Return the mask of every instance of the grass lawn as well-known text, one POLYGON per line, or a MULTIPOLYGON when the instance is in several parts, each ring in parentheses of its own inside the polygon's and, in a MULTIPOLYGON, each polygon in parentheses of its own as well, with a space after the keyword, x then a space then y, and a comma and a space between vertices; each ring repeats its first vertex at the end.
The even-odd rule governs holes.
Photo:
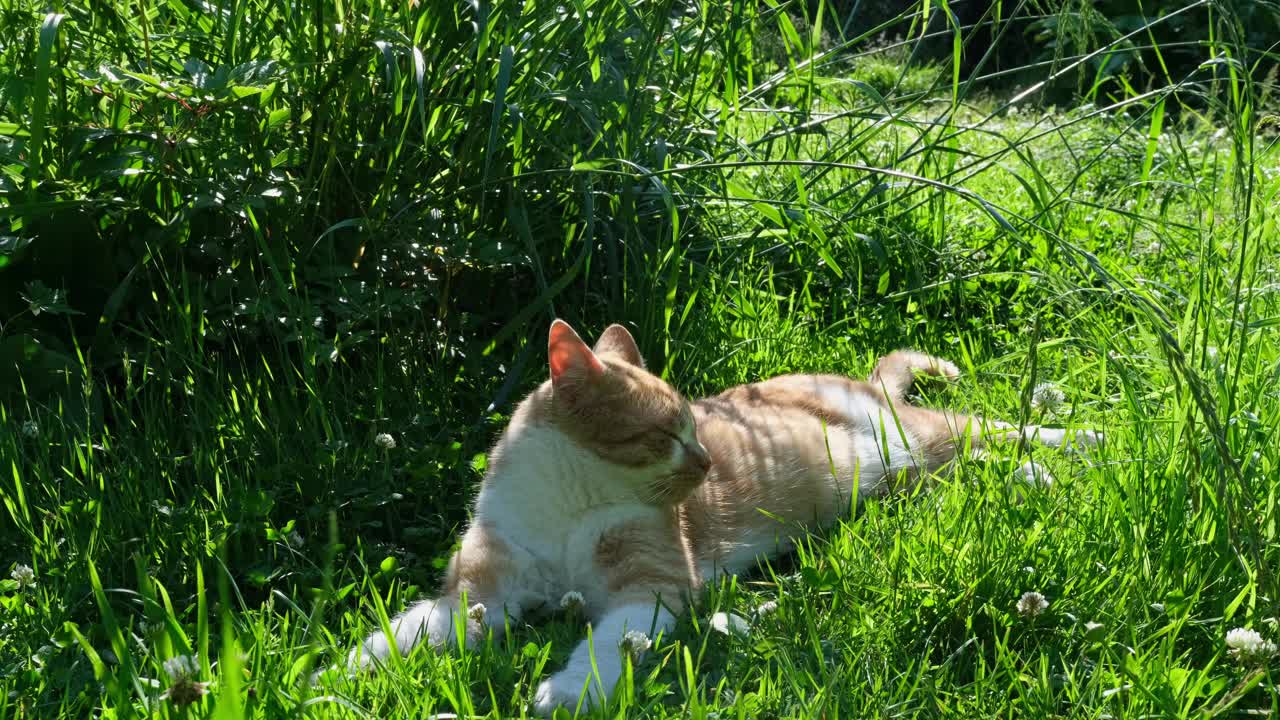
MULTIPOLYGON (((720 584, 622 680, 608 717, 843 717, 1269 717, 1280 711, 1280 659, 1230 650, 1227 633, 1241 627, 1280 643, 1280 442, 1280 235, 1275 214, 1280 181, 1271 80, 1210 63, 1141 91, 1107 77, 1055 108, 1043 88, 1008 85, 991 67, 961 82, 946 57, 907 64, 910 48, 769 10, 680 3, 483 4, 439 12, 405 3, 189 5, 175 1, 67 9, 59 21, 20 1, 0 20, 5 76, 0 118, 0 287, 16 299, 0 317, 0 610, 0 716, 26 718, 521 717, 539 681, 558 668, 586 628, 563 615, 465 653, 416 652, 374 677, 306 679, 438 581, 507 411, 545 375, 545 327, 558 314, 592 337, 612 321, 629 321, 652 368, 691 396, 793 370, 866 375, 880 354, 907 345, 956 361, 965 377, 921 400, 1017 422, 1102 429, 1107 445, 1084 458, 1008 446, 913 495, 864 501, 846 521, 760 571, 720 584), (1012 480, 1028 455, 1052 472, 1052 486, 1031 489, 1012 480), (710 622, 717 611, 740 615, 751 629, 725 633, 710 622), (1018 611, 1028 591, 1048 600, 1042 613, 1018 611)), ((1090 51, 1025 72, 1054 81, 1097 56, 1090 51)), ((1203 47, 1204 57, 1235 58, 1223 39, 1203 47)))

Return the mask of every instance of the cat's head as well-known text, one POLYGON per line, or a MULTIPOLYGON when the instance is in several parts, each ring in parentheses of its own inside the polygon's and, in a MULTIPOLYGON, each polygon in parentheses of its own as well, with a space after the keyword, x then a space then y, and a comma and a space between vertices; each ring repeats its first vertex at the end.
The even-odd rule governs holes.
POLYGON ((679 502, 704 479, 712 463, 706 448, 698 441, 694 416, 685 398, 668 384, 645 369, 643 358, 631 334, 621 325, 612 325, 604 331, 593 348, 589 347, 567 323, 556 319, 550 328, 548 342, 551 421, 578 444, 606 462, 625 470, 614 475, 641 486, 634 488, 641 498, 661 505, 679 502))

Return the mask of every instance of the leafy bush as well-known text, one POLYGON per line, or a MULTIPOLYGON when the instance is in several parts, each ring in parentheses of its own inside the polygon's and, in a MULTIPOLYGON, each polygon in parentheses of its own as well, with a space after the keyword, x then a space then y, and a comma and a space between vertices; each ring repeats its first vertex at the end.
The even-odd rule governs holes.
POLYGON ((121 328, 147 328, 182 308, 209 352, 230 342, 358 345, 372 337, 372 318, 430 313, 454 331, 489 333, 521 317, 533 297, 548 303, 579 272, 586 280, 573 301, 593 297, 623 314, 627 268, 635 289, 648 291, 674 241, 664 217, 671 198, 662 178, 637 175, 706 153, 709 140, 700 123, 722 61, 701 33, 715 18, 686 14, 676 2, 645 4, 638 12, 622 1, 527 9, 520 3, 400 6, 378 5, 359 11, 248 4, 216 12, 174 0, 132 12, 127 4, 71 5, 64 14, 41 15, 35 2, 19 3, 6 11, 0 120, 4 233, 0 238, 0 318, 5 318, 0 387, 16 388, 15 366, 31 386, 81 351, 107 364, 129 343, 121 328), (67 304, 61 315, 31 298, 49 287, 67 304), (577 172, 575 168, 617 168, 627 173, 577 172))
MULTIPOLYGON (((1142 2, 1135 0, 1110 0, 1095 3, 1082 0, 1044 7, 1045 16, 1031 23, 1028 29, 1040 49, 1040 59, 1051 60, 1054 71, 1076 58, 1089 57, 1075 72, 1067 73, 1057 85, 1058 99, 1067 100, 1072 92, 1094 100, 1100 90, 1115 96, 1183 82, 1207 68, 1211 78, 1221 80, 1231 72, 1247 73, 1262 81, 1277 65, 1274 41, 1280 34, 1280 6, 1268 0, 1258 0, 1227 5, 1210 2, 1142 2)), ((1189 94, 1178 99, 1203 109, 1204 101, 1189 94)), ((1215 92, 1200 90, 1206 94, 1221 95, 1222 85, 1215 92)))

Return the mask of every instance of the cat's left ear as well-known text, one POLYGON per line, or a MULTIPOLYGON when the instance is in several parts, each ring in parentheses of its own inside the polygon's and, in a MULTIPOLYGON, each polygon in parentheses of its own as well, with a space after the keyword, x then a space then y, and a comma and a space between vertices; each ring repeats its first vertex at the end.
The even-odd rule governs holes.
POLYGON ((562 320, 556 319, 551 325, 548 341, 548 353, 551 378, 554 388, 558 391, 569 391, 602 375, 605 369, 603 364, 570 326, 562 320))
POLYGON ((620 324, 612 324, 601 335, 593 349, 596 354, 610 353, 618 356, 630 364, 643 368, 645 364, 637 344, 628 330, 620 324))

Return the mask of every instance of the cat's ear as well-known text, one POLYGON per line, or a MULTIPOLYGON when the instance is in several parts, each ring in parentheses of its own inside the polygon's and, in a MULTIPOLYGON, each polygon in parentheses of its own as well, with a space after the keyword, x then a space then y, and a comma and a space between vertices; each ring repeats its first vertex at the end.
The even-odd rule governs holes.
POLYGON ((578 387, 584 382, 604 374, 604 366, 599 359, 566 322, 556 319, 552 324, 549 332, 548 351, 551 380, 556 390, 564 390, 578 387))
POLYGON ((618 356, 630 364, 643 368, 645 364, 639 349, 632 335, 624 326, 617 324, 612 324, 604 331, 598 340, 594 348, 596 354, 610 353, 618 356))

